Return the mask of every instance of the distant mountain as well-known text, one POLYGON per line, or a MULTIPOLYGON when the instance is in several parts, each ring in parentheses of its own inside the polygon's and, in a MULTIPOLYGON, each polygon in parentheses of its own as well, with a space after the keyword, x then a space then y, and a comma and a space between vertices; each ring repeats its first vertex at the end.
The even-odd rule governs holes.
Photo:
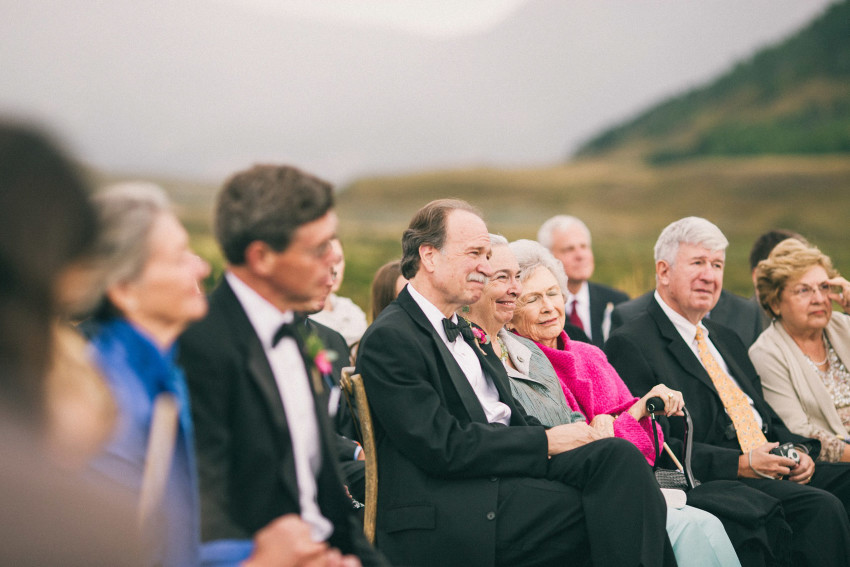
POLYGON ((845 0, 831 6, 807 27, 782 43, 759 52, 712 83, 663 102, 625 123, 606 131, 582 145, 575 156, 636 155, 655 165, 700 156, 778 154, 850 153, 850 0, 845 0))

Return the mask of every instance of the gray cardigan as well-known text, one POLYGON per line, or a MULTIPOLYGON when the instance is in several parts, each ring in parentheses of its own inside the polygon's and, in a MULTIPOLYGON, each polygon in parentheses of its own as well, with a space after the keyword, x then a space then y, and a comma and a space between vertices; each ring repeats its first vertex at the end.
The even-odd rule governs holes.
POLYGON ((568 406, 557 376, 551 364, 539 347, 530 340, 503 329, 498 334, 505 344, 509 357, 517 370, 505 364, 510 381, 511 392, 515 399, 529 415, 536 417, 546 427, 585 421, 585 417, 579 412, 572 412, 568 406))
MULTIPOLYGON (((774 321, 760 336, 749 350, 750 357, 761 378, 765 398, 793 433, 813 438, 816 432, 823 431, 844 439, 848 434, 821 379, 809 363, 800 349, 779 321, 774 321)), ((825 331, 836 353, 843 363, 850 368, 850 316, 834 311, 825 331)))

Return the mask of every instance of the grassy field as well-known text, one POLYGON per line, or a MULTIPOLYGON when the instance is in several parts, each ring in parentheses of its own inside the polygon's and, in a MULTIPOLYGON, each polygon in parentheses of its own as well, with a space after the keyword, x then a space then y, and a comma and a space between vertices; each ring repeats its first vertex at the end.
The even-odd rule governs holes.
MULTIPOLYGON (((346 250, 347 270, 341 294, 350 296, 368 312, 369 284, 377 266, 400 255, 400 236, 414 212, 433 198, 462 197, 482 209, 490 229, 511 239, 534 238, 540 223, 553 214, 566 213, 581 217, 592 230, 597 267, 594 279, 624 289, 634 296, 653 287, 652 245, 661 229, 672 221, 687 215, 703 216, 716 223, 730 239, 725 284, 728 289, 744 295, 751 294, 747 257, 753 240, 763 231, 780 227, 799 231, 832 257, 839 269, 850 273, 847 224, 850 217, 850 158, 846 155, 818 157, 715 158, 687 161, 660 168, 624 157, 603 160, 585 159, 545 169, 471 169, 362 179, 341 190, 338 200, 340 234, 346 250)), ((210 232, 211 207, 217 187, 207 185, 159 179, 179 205, 180 215, 190 230, 195 249, 214 264, 216 274, 220 273, 221 258, 210 232)))

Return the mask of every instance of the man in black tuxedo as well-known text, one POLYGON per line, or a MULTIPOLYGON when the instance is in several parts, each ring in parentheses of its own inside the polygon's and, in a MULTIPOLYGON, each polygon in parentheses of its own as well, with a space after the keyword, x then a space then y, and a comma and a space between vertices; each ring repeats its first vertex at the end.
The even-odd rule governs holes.
POLYGON ((357 434, 347 403, 339 395, 339 385, 343 368, 351 366, 350 351, 346 341, 342 334, 308 317, 304 317, 304 323, 309 332, 316 335, 328 351, 333 353, 331 377, 335 388, 330 396, 328 410, 331 416, 336 435, 337 458, 345 484, 351 496, 361 503, 365 501, 365 456, 360 445, 355 441, 357 434))
POLYGON ((491 345, 475 338, 472 329, 454 312, 478 299, 492 270, 489 264, 490 242, 487 228, 477 211, 463 201, 441 200, 428 204, 416 214, 402 237, 402 273, 410 282, 395 301, 384 310, 362 338, 356 369, 361 373, 375 421, 379 475, 377 545, 394 563, 437 567, 498 565, 505 566, 588 564, 599 566, 675 565, 675 560, 665 532, 666 507, 647 462, 630 442, 615 438, 604 438, 584 422, 545 429, 535 418, 526 415, 512 398, 506 372, 491 345))
MULTIPOLYGON (((755 342, 762 330, 762 308, 756 303, 723 289, 716 304, 706 316, 711 320, 735 331, 747 349, 755 342)), ((633 299, 620 304, 615 307, 611 317, 611 332, 644 312, 653 301, 654 290, 633 299)))
POLYGON ((386 565, 385 559, 368 544, 341 483, 336 458, 337 440, 327 412, 332 383, 321 343, 295 315, 294 311, 305 310, 328 293, 331 285, 331 267, 338 259, 330 244, 337 232, 331 184, 288 166, 257 166, 232 176, 218 196, 215 217, 215 233, 228 263, 225 276, 210 298, 209 314, 187 330, 180 340, 181 361, 186 372, 191 395, 200 482, 203 541, 247 539, 280 515, 297 514, 309 525, 311 540, 347 553, 346 565, 386 565))
POLYGON ((591 246, 591 236, 588 228, 581 220, 573 216, 557 215, 543 223, 538 232, 538 241, 551 252, 563 265, 568 279, 567 284, 569 294, 566 300, 566 315, 565 328, 571 338, 580 337, 575 331, 576 327, 585 333, 592 344, 602 348, 611 328, 611 315, 615 306, 630 299, 626 293, 608 286, 589 281, 593 274, 595 267, 594 257, 591 246))
MULTIPOLYGON (((689 217, 670 224, 661 234, 655 248, 657 289, 645 311, 610 334, 605 350, 609 360, 635 395, 641 395, 660 382, 681 391, 694 422, 693 472, 701 481, 736 480, 747 488, 777 499, 793 532, 791 544, 797 556, 795 564, 818 565, 850 565, 850 529, 846 509, 850 501, 850 468, 847 464, 813 463, 820 448, 819 442, 792 434, 763 398, 760 382, 740 339, 732 330, 703 317, 715 306, 721 290, 727 240, 716 226, 703 218, 689 217), (794 443, 800 456, 799 462, 769 452, 780 443, 794 443)), ((671 445, 678 448, 682 432, 679 419, 664 425, 672 432, 671 445)), ((750 498, 742 498, 741 512, 748 508, 750 498)))

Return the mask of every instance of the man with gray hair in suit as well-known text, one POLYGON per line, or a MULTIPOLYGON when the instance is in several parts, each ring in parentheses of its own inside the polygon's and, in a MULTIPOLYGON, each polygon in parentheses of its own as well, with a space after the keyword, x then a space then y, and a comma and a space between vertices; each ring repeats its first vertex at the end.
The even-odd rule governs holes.
POLYGON ((562 263, 568 279, 568 295, 566 299, 567 331, 575 339, 567 326, 571 325, 580 329, 586 334, 592 344, 602 348, 609 333, 611 323, 610 319, 614 306, 630 299, 627 294, 612 287, 589 281, 593 274, 595 265, 590 232, 585 223, 576 217, 565 215, 557 215, 544 222, 538 231, 537 240, 553 254, 562 263))

